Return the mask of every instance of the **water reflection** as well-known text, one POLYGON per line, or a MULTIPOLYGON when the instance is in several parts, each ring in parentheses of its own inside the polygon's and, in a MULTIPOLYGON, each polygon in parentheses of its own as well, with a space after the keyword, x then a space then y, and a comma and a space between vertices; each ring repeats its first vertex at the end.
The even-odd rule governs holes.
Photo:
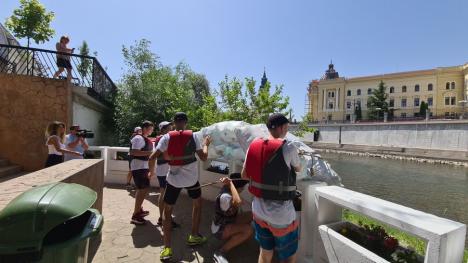
MULTIPOLYGON (((468 225, 468 168, 444 165, 428 164, 405 161, 346 155, 342 154, 322 153, 322 157, 329 162, 334 170, 342 177, 343 183, 347 188, 406 206, 460 222, 468 225)), ((465 243, 468 247, 468 237, 465 243)))

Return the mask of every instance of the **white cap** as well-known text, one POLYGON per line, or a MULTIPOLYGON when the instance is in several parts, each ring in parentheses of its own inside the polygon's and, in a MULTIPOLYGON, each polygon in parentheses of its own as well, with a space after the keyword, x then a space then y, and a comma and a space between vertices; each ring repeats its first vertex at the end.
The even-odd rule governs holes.
POLYGON ((140 130, 141 130, 143 129, 139 126, 138 126, 134 128, 134 131, 135 133, 139 131, 140 130))
POLYGON ((159 128, 160 130, 164 128, 166 126, 171 124, 171 122, 165 121, 164 121, 159 124, 159 128))

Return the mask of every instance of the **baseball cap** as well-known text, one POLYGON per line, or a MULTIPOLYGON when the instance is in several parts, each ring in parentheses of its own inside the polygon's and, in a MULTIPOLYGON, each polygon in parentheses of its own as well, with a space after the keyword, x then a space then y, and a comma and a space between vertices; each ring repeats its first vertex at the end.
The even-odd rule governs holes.
POLYGON ((166 121, 162 121, 164 122, 161 122, 158 126, 160 130, 161 130, 167 126, 173 123, 166 121))
POLYGON ((177 112, 174 117, 174 121, 188 121, 188 117, 187 117, 186 113, 182 112, 177 112))
POLYGON ((289 121, 283 114, 279 113, 275 113, 271 115, 270 115, 267 122, 267 126, 269 129, 273 129, 277 127, 281 126, 287 123, 289 123, 289 121))
POLYGON ((139 126, 138 126, 134 128, 134 131, 135 133, 139 131, 140 130, 141 130, 143 129, 139 126))

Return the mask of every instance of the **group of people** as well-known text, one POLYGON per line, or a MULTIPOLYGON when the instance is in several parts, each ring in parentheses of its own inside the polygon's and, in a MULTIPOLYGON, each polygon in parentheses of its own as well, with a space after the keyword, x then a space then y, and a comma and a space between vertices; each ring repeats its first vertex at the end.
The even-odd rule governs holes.
POLYGON ((69 160, 76 159, 82 159, 85 152, 89 146, 86 138, 77 135, 77 133, 80 129, 80 125, 72 125, 70 128, 70 133, 66 135, 66 127, 64 123, 58 121, 54 121, 49 124, 46 130, 46 145, 48 149, 48 156, 44 167, 49 167, 69 160))
MULTIPOLYGON (((211 233, 225 243, 214 254, 214 262, 228 262, 226 255, 231 249, 246 241, 254 235, 260 246, 259 263, 271 262, 275 250, 280 262, 295 262, 298 245, 298 221, 293 203, 296 193, 296 173, 301 170, 298 150, 293 143, 284 139, 288 131, 289 120, 283 114, 272 114, 266 123, 270 133, 269 138, 257 138, 251 144, 247 152, 242 173, 234 173, 219 180, 223 186, 215 201, 215 213, 211 226, 211 233), (241 213, 239 209, 243 201, 239 195, 247 184, 249 191, 253 196, 252 211, 241 213)), ((153 143, 149 138, 154 130, 154 123, 145 120, 140 127, 135 128, 129 153, 131 176, 136 186, 135 205, 131 220, 131 224, 144 225, 149 212, 143 209, 142 204, 148 194, 151 178, 156 174, 161 190, 159 202, 160 217, 157 224, 162 226, 164 237, 164 247, 160 255, 161 260, 171 259, 173 255, 171 240, 172 229, 179 226, 173 219, 172 212, 181 191, 185 189, 192 200, 192 227, 186 243, 191 246, 204 244, 208 239, 199 232, 201 216, 202 197, 202 187, 199 182, 199 177, 196 155, 201 161, 206 161, 208 156, 208 148, 212 140, 208 135, 201 144, 191 130, 187 130, 188 118, 184 112, 175 113, 173 122, 163 122, 159 124, 160 134, 153 143)))

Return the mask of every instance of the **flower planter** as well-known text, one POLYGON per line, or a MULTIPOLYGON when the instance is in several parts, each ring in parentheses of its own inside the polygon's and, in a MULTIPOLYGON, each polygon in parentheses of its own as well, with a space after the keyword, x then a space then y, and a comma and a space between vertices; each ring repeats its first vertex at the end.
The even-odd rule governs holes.
MULTIPOLYGON (((330 263, 347 262, 374 263, 390 263, 390 262, 364 247, 339 233, 338 231, 344 226, 349 229, 359 229, 359 227, 349 222, 339 222, 320 226, 319 227, 319 231, 330 263)), ((419 262, 424 262, 422 257, 418 256, 419 262)), ((401 247, 398 247, 397 250, 405 250, 401 247)))

